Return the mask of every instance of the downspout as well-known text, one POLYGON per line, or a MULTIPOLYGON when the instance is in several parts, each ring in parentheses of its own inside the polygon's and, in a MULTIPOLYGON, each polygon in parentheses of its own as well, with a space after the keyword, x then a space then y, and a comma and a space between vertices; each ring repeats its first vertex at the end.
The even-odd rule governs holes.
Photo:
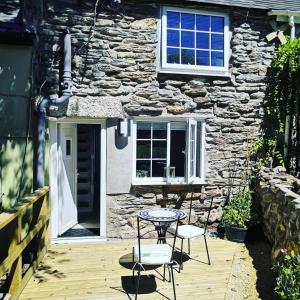
POLYGON ((42 97, 38 105, 37 110, 38 115, 37 134, 38 134, 37 141, 37 150, 36 173, 36 188, 40 188, 44 186, 45 176, 44 172, 45 142, 45 127, 47 114, 47 110, 50 105, 61 105, 67 102, 72 94, 71 87, 72 89, 71 66, 71 35, 68 31, 64 38, 64 68, 63 72, 62 93, 61 97, 56 98, 52 99, 42 97))

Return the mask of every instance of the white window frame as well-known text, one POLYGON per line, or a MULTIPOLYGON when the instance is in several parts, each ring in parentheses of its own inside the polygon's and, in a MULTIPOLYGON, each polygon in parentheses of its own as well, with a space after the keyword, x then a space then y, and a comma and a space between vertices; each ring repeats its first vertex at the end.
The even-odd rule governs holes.
POLYGON ((179 119, 161 118, 147 118, 139 117, 131 120, 132 144, 133 148, 132 171, 132 185, 152 185, 193 184, 205 184, 205 176, 204 172, 205 168, 205 164, 204 160, 205 156, 205 120, 197 118, 183 118, 179 119), (147 177, 143 178, 136 177, 136 153, 137 131, 137 122, 150 122, 154 123, 163 122, 167 122, 167 170, 169 170, 170 164, 170 142, 171 122, 180 121, 186 122, 187 126, 186 133, 187 145, 188 156, 186 160, 186 164, 185 177, 177 177, 173 178, 168 176, 166 177, 147 177), (196 140, 195 145, 195 149, 197 143, 200 143, 200 161, 197 161, 197 156, 195 150, 195 161, 196 159, 195 167, 196 169, 196 164, 200 164, 200 177, 193 176, 189 176, 189 157, 190 153, 189 146, 190 131, 189 126, 197 124, 198 121, 201 125, 201 130, 200 141, 197 141, 197 130, 195 136, 196 140))
POLYGON ((223 76, 227 77, 230 76, 229 71, 229 59, 231 51, 230 50, 230 37, 229 22, 229 18, 228 14, 224 13, 185 8, 174 7, 168 6, 163 6, 161 10, 161 40, 160 49, 161 61, 159 73, 191 74, 204 75, 223 76), (212 16, 218 16, 224 18, 224 67, 208 66, 187 65, 181 64, 177 64, 167 63, 167 23, 167 11, 186 13, 198 14, 212 16))

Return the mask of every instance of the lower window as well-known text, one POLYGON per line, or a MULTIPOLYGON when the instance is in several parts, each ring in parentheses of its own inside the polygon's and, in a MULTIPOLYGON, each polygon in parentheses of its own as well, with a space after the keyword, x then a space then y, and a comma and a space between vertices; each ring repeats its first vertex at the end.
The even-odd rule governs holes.
POLYGON ((138 184, 149 183, 196 183, 203 180, 204 123, 202 121, 190 120, 184 121, 134 121, 135 150, 134 153, 134 183, 138 184))

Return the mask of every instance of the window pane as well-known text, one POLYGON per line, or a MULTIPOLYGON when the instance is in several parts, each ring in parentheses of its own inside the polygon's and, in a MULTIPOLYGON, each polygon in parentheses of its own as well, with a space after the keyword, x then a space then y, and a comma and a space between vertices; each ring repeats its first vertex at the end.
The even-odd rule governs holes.
POLYGON ((154 123, 153 126, 153 139, 166 139, 167 137, 167 123, 161 122, 157 123, 154 123))
POLYGON ((149 141, 137 141, 137 158, 151 158, 151 142, 149 141))
POLYGON ((147 122, 137 122, 137 139, 150 139, 151 137, 151 123, 147 122))
POLYGON ((222 17, 216 17, 212 16, 211 19, 211 31, 214 32, 224 32, 224 18, 222 17))
POLYGON ((150 177, 150 161, 138 160, 136 163, 136 177, 140 177, 138 178, 145 177, 150 177))
POLYGON ((156 160, 152 161, 152 177, 163 177, 165 176, 165 172, 166 162, 165 160, 156 160))
POLYGON ((167 27, 170 28, 179 28, 180 20, 180 14, 176 12, 172 12, 168 11, 167 14, 167 27))
POLYGON ((196 56, 197 54, 196 61, 197 65, 201 65, 208 66, 210 65, 210 62, 209 51, 204 51, 198 50, 200 51, 196 51, 196 56))
POLYGON ((212 34, 211 37, 211 49, 218 50, 223 50, 224 48, 224 35, 222 34, 212 34))
POLYGON ((197 33, 196 36, 197 40, 196 43, 196 47, 202 49, 209 49, 209 34, 207 33, 197 33))
POLYGON ((173 46, 177 47, 181 46, 179 44, 179 31, 177 30, 167 30, 167 45, 169 46, 173 46))
POLYGON ((194 32, 186 31, 181 31, 181 47, 194 48, 195 46, 195 37, 194 32))
POLYGON ((166 141, 153 141, 153 147, 152 158, 156 159, 157 158, 166 158, 167 154, 167 145, 166 141))
MULTIPOLYGON (((171 167, 175 167, 175 177, 184 177, 185 175, 185 165, 186 155, 185 157, 186 149, 186 132, 184 127, 184 130, 171 130, 171 143, 170 148, 171 146, 170 155, 170 165, 171 167)), ((175 125, 177 124, 172 123, 175 125)))
POLYGON ((190 29, 194 30, 195 26, 195 15, 193 14, 182 13, 181 16, 181 28, 184 29, 190 29))
POLYGON ((200 15, 196 15, 196 29, 198 30, 205 31, 209 31, 210 25, 210 16, 200 15))
POLYGON ((211 58, 212 62, 212 66, 216 66, 223 67, 224 65, 224 53, 222 52, 211 52, 212 57, 211 58))
POLYGON ((167 63, 174 63, 179 64, 180 62, 180 53, 179 51, 181 50, 174 48, 167 48, 167 63))
POLYGON ((194 65, 195 63, 195 51, 193 50, 186 49, 182 49, 181 52, 181 63, 183 64, 187 64, 194 65))

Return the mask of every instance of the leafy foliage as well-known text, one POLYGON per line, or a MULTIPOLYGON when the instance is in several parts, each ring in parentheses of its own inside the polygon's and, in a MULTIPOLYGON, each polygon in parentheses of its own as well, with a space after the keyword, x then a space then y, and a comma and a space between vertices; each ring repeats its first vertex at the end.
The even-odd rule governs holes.
POLYGON ((300 255, 296 255, 292 250, 289 254, 286 249, 282 249, 281 251, 283 255, 280 263, 279 263, 274 267, 278 275, 276 279, 277 284, 275 289, 276 293, 280 296, 281 299, 286 300, 300 300, 300 255))
MULTIPOLYGON (((285 44, 279 47, 277 55, 273 61, 268 76, 268 82, 265 106, 265 133, 262 147, 260 149, 262 154, 264 152, 266 158, 270 153, 274 153, 272 163, 281 164, 282 166, 283 156, 284 140, 283 136, 285 129, 285 124, 286 116, 294 114, 298 104, 298 97, 300 90, 300 38, 298 38, 293 40, 288 37, 288 42, 285 44)), ((289 161, 285 164, 289 167, 289 161)))
POLYGON ((245 228, 247 227, 249 222, 251 219, 251 192, 247 190, 243 190, 236 194, 234 194, 229 204, 224 207, 223 212, 223 221, 224 223, 234 227, 245 228))

